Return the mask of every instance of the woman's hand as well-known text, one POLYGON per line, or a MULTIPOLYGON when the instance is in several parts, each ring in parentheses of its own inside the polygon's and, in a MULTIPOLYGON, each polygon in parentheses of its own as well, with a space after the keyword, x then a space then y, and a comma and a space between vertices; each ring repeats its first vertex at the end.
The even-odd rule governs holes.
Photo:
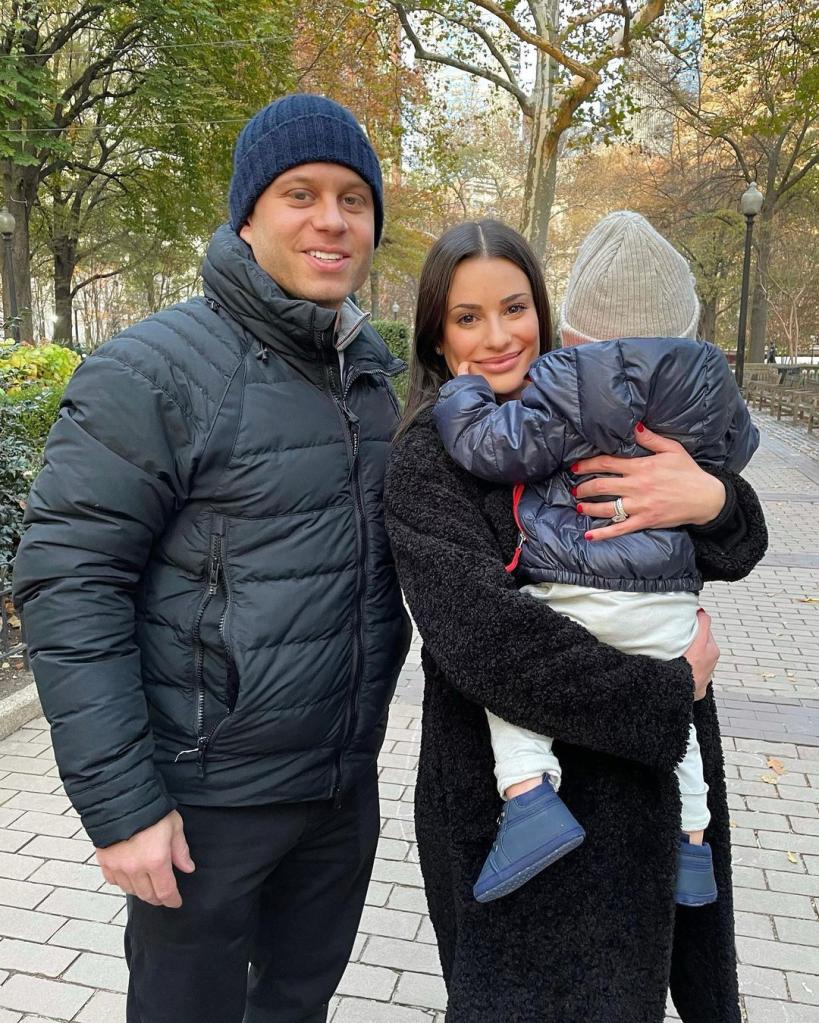
MULTIPOLYGON (((587 481, 578 486, 575 497, 580 505, 584 499, 604 495, 620 496, 628 517, 625 521, 589 531, 585 537, 590 540, 601 540, 649 528, 672 528, 685 525, 703 525, 717 517, 725 504, 725 488, 719 480, 702 470, 678 442, 661 437, 638 424, 636 439, 640 446, 654 453, 651 457, 627 458, 603 455, 580 461, 572 470, 579 475, 604 472, 618 474, 622 479, 605 477, 587 481)), ((596 518, 611 518, 616 514, 613 501, 589 504, 588 512, 596 518)))
POLYGON ((711 632, 711 617, 701 608, 697 613, 697 618, 699 626, 697 635, 692 643, 683 655, 691 666, 695 684, 695 700, 701 700, 705 696, 718 660, 720 656, 720 652, 711 632))

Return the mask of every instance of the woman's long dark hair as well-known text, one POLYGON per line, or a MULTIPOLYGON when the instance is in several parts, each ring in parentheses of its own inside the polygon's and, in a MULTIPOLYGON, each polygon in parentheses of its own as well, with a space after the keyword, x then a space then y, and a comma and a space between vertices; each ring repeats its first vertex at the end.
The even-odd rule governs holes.
POLYGON ((498 220, 486 219, 480 221, 462 223, 446 231, 431 248, 421 272, 405 409, 397 435, 401 435, 422 411, 434 404, 441 386, 452 376, 443 356, 437 353, 443 334, 448 297, 456 268, 463 260, 476 257, 506 259, 523 271, 529 281, 539 324, 541 354, 551 349, 552 334, 551 309, 543 276, 536 257, 527 242, 518 232, 498 220))

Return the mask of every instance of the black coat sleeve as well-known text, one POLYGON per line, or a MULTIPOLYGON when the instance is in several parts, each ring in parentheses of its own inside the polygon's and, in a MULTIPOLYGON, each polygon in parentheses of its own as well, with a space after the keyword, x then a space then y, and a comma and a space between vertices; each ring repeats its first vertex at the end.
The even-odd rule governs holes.
POLYGON ((735 581, 747 576, 764 556, 768 545, 768 534, 763 511, 756 493, 748 482, 736 473, 724 469, 716 470, 711 469, 711 473, 722 481, 726 490, 726 503, 720 515, 712 522, 700 527, 687 527, 694 544, 697 565, 704 581, 735 581))
POLYGON ((596 640, 589 632, 520 591, 503 566, 511 551, 502 551, 479 501, 480 486, 448 458, 428 418, 411 427, 395 447, 388 472, 385 498, 387 525, 405 595, 429 654, 454 688, 506 720, 561 740, 642 763, 656 769, 671 769, 684 755, 692 713, 694 685, 689 664, 682 658, 669 661, 626 655, 596 640))
POLYGON ((153 764, 154 745, 141 678, 140 654, 135 641, 135 591, 153 545, 184 497, 190 445, 190 417, 164 389, 121 358, 117 347, 92 356, 76 373, 66 391, 58 421, 48 437, 44 466, 33 486, 26 512, 27 527, 15 562, 14 599, 21 612, 33 670, 45 714, 51 725, 55 755, 66 790, 94 844, 101 848, 127 838, 159 820, 174 807, 153 764))

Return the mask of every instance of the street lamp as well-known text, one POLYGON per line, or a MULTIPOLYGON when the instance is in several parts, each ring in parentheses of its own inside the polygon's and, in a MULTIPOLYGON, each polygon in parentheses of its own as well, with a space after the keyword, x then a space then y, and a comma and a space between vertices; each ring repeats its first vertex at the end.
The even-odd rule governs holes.
POLYGON ((15 219, 4 204, 0 212, 0 234, 4 239, 5 275, 7 281, 10 304, 12 337, 15 343, 19 342, 20 336, 16 291, 13 268, 12 251, 12 239, 16 224, 15 219))
POLYGON ((393 320, 397 320, 398 314, 400 310, 399 302, 394 301, 391 308, 393 316, 393 320))
POLYGON ((753 180, 741 197, 740 203, 742 212, 746 219, 745 247, 738 331, 738 338, 735 373, 737 385, 741 388, 743 383, 745 353, 748 297, 749 291, 752 236, 754 218, 758 215, 762 207, 764 198, 753 180))

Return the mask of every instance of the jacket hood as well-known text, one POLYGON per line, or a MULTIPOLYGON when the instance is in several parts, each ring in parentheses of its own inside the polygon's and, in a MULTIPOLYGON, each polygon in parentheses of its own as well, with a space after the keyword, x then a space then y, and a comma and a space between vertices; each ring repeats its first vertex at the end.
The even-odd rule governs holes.
POLYGON ((367 316, 348 298, 339 313, 306 300, 290 297, 255 260, 251 249, 228 224, 223 224, 214 234, 209 244, 202 268, 205 295, 223 307, 260 343, 270 348, 288 361, 319 363, 323 345, 330 343, 345 351, 345 360, 358 363, 362 371, 379 371, 392 376, 405 368, 405 364, 391 353, 380 335, 366 323, 367 316))

